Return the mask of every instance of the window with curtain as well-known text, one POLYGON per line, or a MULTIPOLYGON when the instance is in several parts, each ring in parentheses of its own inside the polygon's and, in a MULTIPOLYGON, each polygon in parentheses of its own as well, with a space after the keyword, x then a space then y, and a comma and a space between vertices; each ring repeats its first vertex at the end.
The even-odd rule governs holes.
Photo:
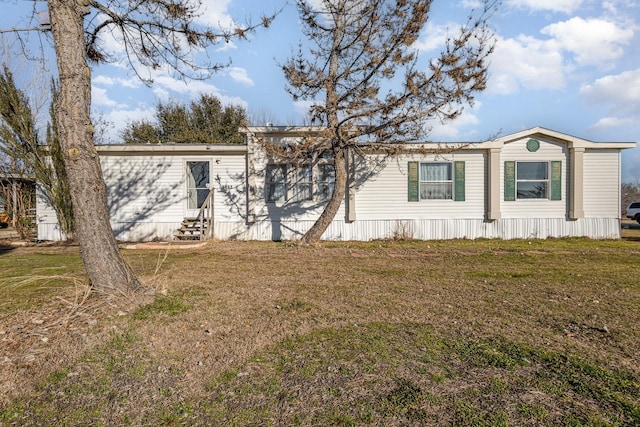
POLYGON ((420 199, 424 200, 431 199, 453 199, 453 184, 452 163, 442 162, 435 162, 433 163, 420 163, 420 199))

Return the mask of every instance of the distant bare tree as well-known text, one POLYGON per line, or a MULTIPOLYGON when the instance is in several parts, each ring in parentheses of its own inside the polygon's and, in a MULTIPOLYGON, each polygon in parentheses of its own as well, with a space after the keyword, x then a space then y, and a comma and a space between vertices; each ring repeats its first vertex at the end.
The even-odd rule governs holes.
POLYGON ((628 183, 622 183, 621 188, 621 211, 623 216, 627 215, 626 214, 626 209, 630 203, 635 202, 640 202, 640 184, 627 182, 628 183))
POLYGON ((438 57, 431 60, 425 70, 419 69, 417 52, 412 48, 428 20, 432 0, 324 0, 317 2, 297 0, 297 5, 306 35, 315 45, 307 54, 301 50, 282 66, 288 85, 288 91, 295 100, 315 101, 310 110, 311 120, 327 127, 321 138, 307 141, 302 149, 270 147, 279 156, 292 161, 305 161, 299 157, 316 157, 328 152, 335 164, 335 190, 320 217, 301 239, 304 244, 317 241, 334 218, 344 197, 347 178, 345 155, 348 150, 360 148, 363 143, 392 147, 426 137, 428 119, 454 120, 461 113, 464 105, 472 103, 475 93, 486 89, 488 58, 493 49, 495 39, 487 26, 487 20, 495 7, 494 0, 484 0, 480 13, 471 15, 455 36, 448 37, 445 47, 438 57), (387 90, 387 85, 395 87, 387 90))

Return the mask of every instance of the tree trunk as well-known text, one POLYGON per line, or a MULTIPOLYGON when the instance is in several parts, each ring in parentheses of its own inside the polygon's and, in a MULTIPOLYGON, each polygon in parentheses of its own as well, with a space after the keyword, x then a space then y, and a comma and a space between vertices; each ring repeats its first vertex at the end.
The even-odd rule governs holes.
POLYGON ((333 193, 323 212, 311 228, 305 233, 301 239, 301 243, 308 244, 316 243, 321 237, 335 217, 345 196, 347 181, 347 173, 344 149, 339 149, 335 155, 334 161, 335 173, 335 183, 333 193))
POLYGON ((98 155, 93 142, 93 127, 90 117, 91 73, 86 60, 86 49, 83 26, 84 16, 88 11, 88 5, 81 0, 48 0, 52 34, 57 58, 60 85, 58 98, 54 109, 58 127, 58 135, 67 172, 76 226, 76 238, 79 243, 81 255, 92 287, 100 291, 110 293, 126 293, 140 288, 140 284, 130 268, 123 259, 119 251, 110 223, 106 195, 106 186, 103 179, 98 155))

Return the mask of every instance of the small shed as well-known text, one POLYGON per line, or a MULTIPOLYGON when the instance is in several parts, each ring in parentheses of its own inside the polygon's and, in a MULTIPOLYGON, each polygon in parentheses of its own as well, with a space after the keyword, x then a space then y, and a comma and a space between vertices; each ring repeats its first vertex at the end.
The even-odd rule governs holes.
POLYGON ((0 173, 0 213, 5 213, 10 219, 10 225, 15 225, 15 222, 21 213, 33 219, 35 217, 36 203, 36 185, 35 178, 31 175, 19 173, 0 173))

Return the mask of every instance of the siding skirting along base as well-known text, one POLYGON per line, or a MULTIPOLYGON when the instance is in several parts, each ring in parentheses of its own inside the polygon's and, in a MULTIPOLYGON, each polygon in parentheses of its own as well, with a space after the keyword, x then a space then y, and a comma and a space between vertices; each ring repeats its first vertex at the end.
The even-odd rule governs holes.
MULTIPOLYGON (((503 218, 490 222, 479 219, 433 219, 411 220, 360 220, 348 223, 341 220, 335 220, 323 235, 323 240, 353 241, 364 241, 380 239, 407 239, 430 240, 463 239, 537 239, 571 237, 587 237, 595 239, 620 239, 620 220, 616 218, 583 218, 573 221, 557 218, 503 218)), ((223 240, 298 240, 314 221, 277 221, 261 220, 249 225, 242 222, 215 222, 214 237, 223 240)), ((132 242, 158 240, 171 241, 181 223, 112 223, 117 240, 132 242)), ((58 224, 46 223, 38 223, 38 239, 43 240, 63 240, 58 224)))
MULTIPOLYGON (((323 235, 323 240, 350 241, 348 240, 364 241, 380 239, 411 239, 426 240, 471 239, 485 238, 490 239, 538 239, 568 237, 587 237, 595 239, 620 239, 620 220, 616 218, 584 218, 574 221, 557 218, 546 219, 542 218, 504 218, 489 222, 479 219, 434 219, 412 220, 359 220, 354 222, 334 221, 323 235)), ((237 226, 232 234, 225 230, 226 224, 216 223, 216 235, 219 239, 228 236, 248 240, 297 240, 312 225, 314 221, 258 221, 239 236, 237 226)))

